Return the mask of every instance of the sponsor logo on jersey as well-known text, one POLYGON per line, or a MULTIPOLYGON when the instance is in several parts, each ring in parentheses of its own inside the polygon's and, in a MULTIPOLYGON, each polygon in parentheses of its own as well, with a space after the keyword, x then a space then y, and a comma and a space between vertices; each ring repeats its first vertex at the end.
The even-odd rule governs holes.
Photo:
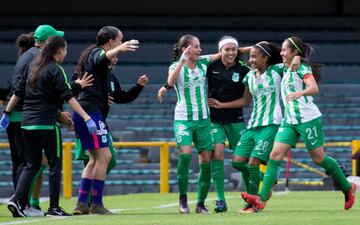
POLYGON ((199 87, 205 84, 205 79, 204 77, 200 77, 197 79, 195 79, 188 82, 185 82, 184 87, 185 88, 194 88, 199 87))
POLYGON ((255 96, 266 96, 274 92, 275 92, 275 88, 274 86, 270 86, 268 87, 267 87, 259 89, 255 89, 252 94, 255 96))

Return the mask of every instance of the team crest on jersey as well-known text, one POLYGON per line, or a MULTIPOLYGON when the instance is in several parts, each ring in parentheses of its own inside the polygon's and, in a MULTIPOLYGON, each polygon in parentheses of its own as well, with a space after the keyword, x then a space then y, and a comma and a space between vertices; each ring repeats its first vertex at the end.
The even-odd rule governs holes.
POLYGON ((233 73, 232 76, 232 81, 237 82, 239 82, 239 76, 240 78, 239 73, 233 73))

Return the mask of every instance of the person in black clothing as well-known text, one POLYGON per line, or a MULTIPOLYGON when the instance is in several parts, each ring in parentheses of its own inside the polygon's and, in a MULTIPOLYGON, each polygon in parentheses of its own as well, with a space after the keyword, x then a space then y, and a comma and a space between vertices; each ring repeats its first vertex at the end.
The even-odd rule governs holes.
POLYGON ((92 86, 86 88, 80 92, 77 98, 80 104, 96 123, 97 127, 97 131, 95 135, 89 135, 86 131, 86 125, 76 112, 72 115, 75 126, 75 131, 77 136, 80 140, 83 149, 88 151, 89 157, 89 162, 83 172, 80 183, 78 200, 74 209, 74 214, 77 215, 92 213, 90 214, 113 214, 104 207, 102 200, 104 186, 107 168, 112 156, 109 149, 109 134, 104 115, 106 115, 108 110, 108 99, 109 89, 108 85, 110 60, 121 52, 134 51, 138 48, 138 40, 132 40, 122 43, 123 34, 118 28, 111 26, 105 26, 98 32, 95 45, 90 46, 81 53, 77 67, 77 74, 82 74, 86 72, 93 74, 94 81, 92 86), (92 203, 90 209, 87 203, 88 201, 87 196, 92 187, 92 203))
POLYGON ((227 210, 224 193, 224 158, 225 140, 228 140, 230 149, 235 150, 237 144, 243 131, 246 127, 243 115, 242 107, 248 105, 249 101, 248 96, 244 96, 245 86, 241 83, 250 68, 240 59, 240 54, 237 40, 231 36, 224 36, 219 40, 218 47, 221 54, 221 59, 212 63, 207 70, 209 96, 210 116, 212 124, 212 131, 215 147, 211 166, 212 176, 217 194, 218 200, 216 201, 215 212, 226 212, 227 210), (227 103, 237 100, 239 104, 233 105, 227 103))
POLYGON ((21 174, 15 192, 15 196, 8 202, 8 209, 17 217, 24 217, 28 216, 24 210, 27 202, 27 194, 33 179, 40 168, 42 159, 42 151, 44 151, 49 164, 50 206, 46 215, 57 216, 69 216, 59 205, 60 185, 62 162, 62 146, 59 126, 57 124, 57 118, 58 110, 65 100, 78 113, 85 122, 89 133, 93 135, 96 131, 96 127, 95 123, 72 96, 71 88, 63 69, 60 65, 63 61, 67 53, 67 48, 65 38, 58 36, 52 36, 46 42, 45 46, 36 60, 31 66, 27 80, 21 80, 9 102, 0 121, 0 126, 6 128, 9 124, 9 114, 18 102, 23 98, 23 118, 21 126, 26 148, 25 147, 26 165, 21 174))
MULTIPOLYGON (((54 35, 63 36, 64 32, 55 30, 51 25, 41 25, 33 32, 19 35, 16 43, 18 50, 18 59, 14 69, 14 73, 11 84, 7 89, 9 90, 6 93, 9 99, 10 99, 19 81, 27 79, 27 75, 30 65, 40 53, 48 37, 54 35)), ((25 146, 21 130, 22 108, 22 101, 20 101, 13 110, 10 115, 10 124, 7 129, 6 128, 9 141, 11 153, 13 169, 13 177, 14 191, 16 188, 18 179, 26 163, 24 150, 25 146)), ((41 168, 34 179, 29 192, 29 200, 28 204, 30 205, 29 211, 32 216, 38 216, 43 215, 39 203, 39 199, 42 183, 42 171, 47 167, 47 160, 44 155, 41 168)), ((58 121, 68 126, 74 125, 71 119, 71 114, 68 112, 61 112, 59 108, 58 117, 58 121)), ((91 82, 91 75, 87 76, 85 74, 84 79, 74 81, 72 84, 72 89, 87 87, 91 82)))
MULTIPOLYGON (((106 120, 111 104, 117 103, 118 104, 129 103, 135 100, 139 95, 148 82, 148 77, 145 75, 140 76, 136 84, 126 91, 122 89, 120 84, 114 73, 118 61, 118 57, 113 57, 111 61, 109 68, 108 86, 109 88, 108 103, 108 107, 105 108, 104 119, 106 120)), ((89 160, 89 156, 85 154, 79 139, 78 138, 76 142, 75 153, 75 159, 84 160, 84 166, 86 166, 89 160)), ((110 171, 110 170, 116 166, 116 154, 115 149, 113 145, 111 136, 109 133, 109 146, 112 157, 109 163, 107 170, 107 175, 110 171)), ((73 80, 79 79, 77 73, 75 73, 72 79, 73 80)))
MULTIPOLYGON (((19 81, 27 79, 27 75, 30 65, 39 54, 41 49, 44 45, 47 38, 52 35, 58 35, 63 36, 64 32, 55 30, 51 25, 41 25, 33 32, 20 35, 17 39, 18 55, 18 59, 14 69, 14 72, 8 94, 8 99, 10 99, 14 92, 15 88, 19 82, 19 81)), ((14 189, 16 189, 18 179, 26 163, 25 158, 25 146, 21 130, 22 110, 22 99, 14 108, 10 115, 10 124, 6 130, 8 135, 13 165, 13 179, 14 189)), ((47 163, 46 157, 43 157, 43 160, 41 168, 35 178, 31 187, 29 194, 29 201, 31 213, 32 216, 43 215, 39 206, 39 197, 42 184, 42 170, 46 167, 47 163)), ((60 121, 70 125, 71 122, 71 118, 68 113, 59 113, 60 121)))

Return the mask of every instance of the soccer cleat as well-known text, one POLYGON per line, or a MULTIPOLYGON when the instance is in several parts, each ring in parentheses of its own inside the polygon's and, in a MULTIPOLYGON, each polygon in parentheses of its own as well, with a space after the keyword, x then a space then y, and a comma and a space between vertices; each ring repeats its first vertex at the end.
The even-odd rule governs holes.
POLYGON ((187 200, 187 196, 185 195, 181 195, 179 199, 179 210, 181 214, 189 214, 190 212, 190 211, 187 200))
POLYGON ((46 214, 42 211, 37 209, 37 208, 29 206, 26 206, 24 210, 23 211, 28 215, 26 216, 33 217, 44 217, 45 215, 46 214))
POLYGON ((227 212, 227 205, 225 201, 223 200, 220 200, 216 201, 216 206, 214 210, 217 214, 218 213, 227 212))
POLYGON ((113 215, 116 214, 112 212, 105 208, 104 205, 99 205, 92 203, 89 209, 89 214, 93 214, 106 215, 113 215))
POLYGON ((13 197, 9 200, 7 207, 10 212, 11 212, 13 217, 28 217, 27 212, 24 212, 24 208, 23 210, 20 205, 16 199, 17 198, 13 197))
POLYGON ((46 216, 73 216, 70 214, 65 212, 64 209, 60 208, 62 207, 59 207, 55 208, 49 208, 46 214, 46 216))
POLYGON ((248 204, 239 212, 241 213, 248 214, 252 213, 256 213, 260 211, 259 210, 253 206, 249 204, 248 204))
POLYGON ((351 184, 351 188, 348 192, 344 193, 345 197, 345 201, 344 208, 345 210, 349 210, 351 208, 355 201, 356 185, 353 183, 349 183, 351 184))
POLYGON ((195 212, 201 214, 206 214, 210 213, 206 207, 205 206, 203 202, 198 202, 196 206, 195 212))
POLYGON ((245 193, 247 192, 242 192, 241 195, 244 200, 248 203, 254 207, 259 211, 264 209, 266 205, 266 201, 262 201, 260 197, 261 196, 256 195, 252 195, 245 193))
POLYGON ((73 215, 85 215, 89 214, 89 207, 87 203, 79 202, 77 202, 75 208, 73 210, 73 215))

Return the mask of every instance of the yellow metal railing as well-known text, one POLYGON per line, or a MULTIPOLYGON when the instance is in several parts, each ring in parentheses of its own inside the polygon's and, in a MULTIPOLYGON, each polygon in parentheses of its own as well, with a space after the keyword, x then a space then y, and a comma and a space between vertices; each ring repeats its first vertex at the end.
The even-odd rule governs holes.
MULTIPOLYGON (((360 140, 353 140, 351 144, 352 144, 352 155, 354 156, 360 149, 360 140)), ((354 176, 358 175, 356 173, 357 168, 356 167, 356 159, 352 159, 352 175, 354 176)))
MULTIPOLYGON (((160 193, 169 193, 169 173, 168 175, 169 167, 169 147, 175 147, 177 143, 173 142, 115 142, 113 143, 116 148, 123 147, 160 147, 160 193)), ((72 150, 74 147, 74 142, 63 142, 63 194, 64 198, 71 198, 72 194, 72 150)), ((0 148, 9 148, 9 143, 0 143, 0 148)))

